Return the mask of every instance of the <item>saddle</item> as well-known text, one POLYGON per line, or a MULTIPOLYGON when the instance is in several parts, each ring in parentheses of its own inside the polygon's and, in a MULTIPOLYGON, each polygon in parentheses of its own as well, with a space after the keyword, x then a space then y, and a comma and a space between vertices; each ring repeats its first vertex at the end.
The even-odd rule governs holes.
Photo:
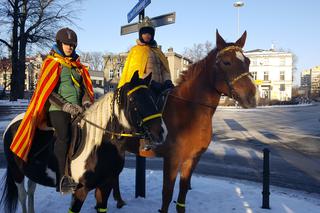
POLYGON ((84 148, 85 143, 82 139, 82 130, 79 124, 83 116, 81 115, 79 115, 73 119, 71 126, 71 139, 67 155, 66 162, 66 170, 65 174, 71 175, 70 168, 71 161, 76 158, 80 155, 84 148))

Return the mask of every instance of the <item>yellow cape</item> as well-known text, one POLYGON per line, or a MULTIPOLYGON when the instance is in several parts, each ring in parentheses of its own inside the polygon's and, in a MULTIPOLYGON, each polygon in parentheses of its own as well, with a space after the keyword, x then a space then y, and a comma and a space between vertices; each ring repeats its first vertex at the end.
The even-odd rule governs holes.
POLYGON ((135 45, 130 51, 125 63, 118 86, 118 88, 122 87, 124 84, 130 82, 131 79, 134 73, 134 72, 138 70, 139 75, 140 79, 144 77, 147 61, 148 59, 149 51, 152 51, 159 57, 167 72, 170 72, 168 63, 167 59, 160 49, 158 48, 153 48, 149 46, 145 45, 135 45))

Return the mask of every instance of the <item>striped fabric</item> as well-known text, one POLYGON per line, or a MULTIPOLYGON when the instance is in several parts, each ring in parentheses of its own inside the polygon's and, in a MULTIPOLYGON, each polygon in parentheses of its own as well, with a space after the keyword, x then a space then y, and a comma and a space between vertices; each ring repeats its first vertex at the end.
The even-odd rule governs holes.
MULTIPOLYGON (((43 63, 42 67, 38 81, 37 86, 33 95, 24 117, 21 123, 10 147, 13 153, 25 161, 27 161, 28 154, 30 150, 32 144, 32 140, 36 129, 44 117, 44 113, 43 109, 46 102, 49 96, 55 87, 58 81, 61 72, 61 68, 60 64, 64 65, 58 57, 54 57, 48 56, 43 63)), ((92 102, 94 98, 92 84, 87 68, 78 61, 76 62, 71 62, 72 66, 78 67, 83 72, 81 72, 85 86, 92 102)))

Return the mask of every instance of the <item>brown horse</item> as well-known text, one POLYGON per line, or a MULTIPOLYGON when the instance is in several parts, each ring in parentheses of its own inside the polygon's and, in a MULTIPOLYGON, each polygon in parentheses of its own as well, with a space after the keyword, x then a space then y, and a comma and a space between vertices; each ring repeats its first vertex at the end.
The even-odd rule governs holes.
MULTIPOLYGON (((153 151, 140 151, 131 149, 131 151, 146 157, 152 157, 156 156, 164 158, 163 177, 162 206, 160 212, 167 213, 172 198, 175 181, 178 173, 180 170, 180 188, 176 206, 177 212, 181 213, 185 212, 185 202, 192 174, 201 156, 207 149, 210 143, 212 135, 212 119, 222 94, 226 95, 238 101, 241 106, 245 108, 256 107, 256 101, 255 97, 256 91, 256 87, 250 77, 249 68, 250 60, 243 53, 242 49, 245 43, 246 37, 246 32, 234 43, 226 43, 217 30, 216 35, 216 47, 203 59, 189 67, 189 69, 183 73, 178 84, 171 92, 168 96, 166 104, 164 108, 163 115, 168 131, 168 135, 164 144, 153 151)), ((119 191, 117 187, 114 191, 119 191)), ((130 142, 125 145, 129 146, 130 142)))

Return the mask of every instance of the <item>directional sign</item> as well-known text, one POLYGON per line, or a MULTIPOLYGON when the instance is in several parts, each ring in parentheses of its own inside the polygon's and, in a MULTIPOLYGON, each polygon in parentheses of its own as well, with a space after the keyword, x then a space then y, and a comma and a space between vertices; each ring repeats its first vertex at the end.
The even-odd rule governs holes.
MULTIPOLYGON (((176 15, 175 12, 173 12, 171 13, 155 17, 151 19, 151 21, 154 27, 158 27, 161 26, 175 23, 175 19, 176 15)), ((139 23, 132 23, 132 24, 121 26, 121 30, 120 34, 123 35, 129 34, 131 33, 138 32, 139 28, 139 23)))
POLYGON ((144 9, 151 3, 151 0, 139 0, 139 1, 134 7, 127 15, 128 23, 129 23, 144 9))

